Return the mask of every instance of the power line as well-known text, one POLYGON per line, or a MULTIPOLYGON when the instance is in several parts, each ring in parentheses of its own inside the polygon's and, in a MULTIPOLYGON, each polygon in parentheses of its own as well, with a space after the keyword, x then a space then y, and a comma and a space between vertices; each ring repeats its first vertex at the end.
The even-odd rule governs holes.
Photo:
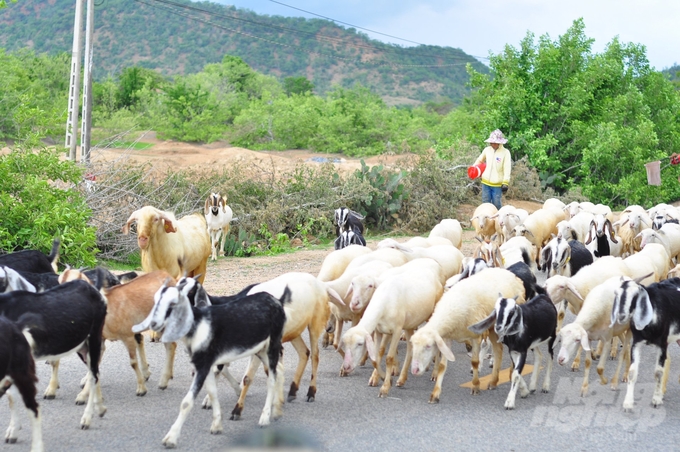
MULTIPOLYGON (((292 44, 283 43, 228 27, 178 11, 168 7, 152 4, 142 0, 134 0, 151 7, 161 9, 173 14, 183 17, 234 33, 239 34, 255 39, 262 40, 280 46, 300 50, 306 53, 319 55, 350 62, 355 64, 366 65, 370 64, 354 59, 352 59, 324 52, 311 50, 292 44)), ((468 62, 462 63, 434 64, 405 64, 388 62, 382 63, 371 63, 375 66, 410 67, 449 67, 465 65, 468 62)), ((161 4, 176 6, 183 9, 198 11, 212 16, 221 17, 225 16, 191 6, 178 4, 168 0, 149 0, 161 4)), ((248 21, 259 25, 268 26, 268 24, 259 23, 252 21, 248 21)), ((368 47, 375 50, 385 50, 372 47, 368 47)), ((349 47, 353 46, 350 44, 342 43, 349 47)), ((277 28, 283 28, 285 27, 271 26, 277 28)), ((441 59, 446 57, 437 56, 441 59)))
MULTIPOLYGON (((269 28, 301 34, 310 36, 318 40, 320 39, 342 44, 347 47, 361 48, 385 52, 403 52, 404 49, 391 47, 381 48, 369 45, 354 43, 348 43, 346 39, 333 37, 316 33, 268 23, 251 20, 228 14, 210 11, 191 5, 183 4, 168 0, 151 0, 156 2, 187 10, 196 11, 214 17, 230 19, 269 28)), ((439 54, 438 55, 430 54, 418 53, 418 56, 423 57, 470 61, 465 56, 457 55, 452 55, 446 56, 439 54)))
MULTIPOLYGON (((339 23, 363 30, 373 33, 411 43, 426 46, 428 45, 422 43, 391 35, 380 32, 355 25, 325 16, 305 10, 280 2, 276 0, 268 0, 271 2, 293 9, 312 15, 329 20, 334 22, 339 23)), ((488 60, 490 58, 485 57, 470 55, 475 58, 488 60)))

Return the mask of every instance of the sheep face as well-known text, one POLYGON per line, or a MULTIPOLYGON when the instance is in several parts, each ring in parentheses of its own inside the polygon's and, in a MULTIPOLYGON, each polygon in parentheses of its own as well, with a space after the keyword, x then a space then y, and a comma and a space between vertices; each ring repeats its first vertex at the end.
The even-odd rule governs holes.
POLYGON ((364 275, 359 275, 354 278, 351 283, 352 297, 349 307, 352 312, 357 313, 363 311, 372 297, 376 289, 376 282, 374 278, 364 275))
POLYGON ((352 372, 361 360, 365 351, 368 350, 370 356, 373 361, 375 359, 374 346, 373 340, 371 335, 361 328, 353 327, 343 335, 342 340, 345 352, 342 369, 346 375, 352 372))
POLYGON ((414 375, 422 375, 426 370, 428 366, 432 361, 437 351, 436 338, 436 332, 424 329, 420 329, 412 336, 410 340, 412 347, 412 352, 411 373, 414 375))
POLYGON ((561 339, 562 346, 561 347, 558 356, 558 364, 563 365, 569 361, 571 356, 573 356, 579 345, 587 352, 591 351, 587 333, 583 327, 577 324, 573 323, 563 327, 558 334, 558 338, 561 339))

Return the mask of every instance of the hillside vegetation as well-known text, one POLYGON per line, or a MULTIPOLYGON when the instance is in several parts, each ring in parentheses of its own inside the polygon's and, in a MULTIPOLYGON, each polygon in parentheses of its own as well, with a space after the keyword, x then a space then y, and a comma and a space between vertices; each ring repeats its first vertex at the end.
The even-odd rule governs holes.
MULTIPOLYGON (((475 185, 466 178, 464 168, 472 162, 490 131, 499 128, 506 134, 514 161, 510 189, 513 199, 539 199, 553 196, 608 204, 614 209, 633 204, 647 206, 680 199, 680 166, 671 164, 669 157, 680 150, 680 93, 667 74, 651 69, 643 45, 612 39, 601 53, 592 52, 593 40, 584 35, 585 24, 579 18, 562 37, 528 35, 516 46, 508 44, 500 54, 490 57, 490 74, 467 67, 471 90, 460 105, 449 110, 434 102, 408 108, 389 106, 377 92, 359 83, 350 87, 334 86, 324 95, 317 94, 313 82, 305 77, 278 78, 258 72, 237 56, 227 55, 191 74, 168 77, 141 66, 129 67, 94 84, 94 139, 99 147, 119 145, 131 130, 155 130, 161 139, 207 143, 219 140, 254 150, 301 149, 359 157, 389 153, 415 156, 399 167, 364 166, 351 175, 339 174, 331 167, 312 174, 302 169, 281 176, 274 168, 258 179, 248 167, 218 168, 211 175, 171 174, 163 181, 139 168, 102 169, 97 184, 109 179, 111 193, 123 194, 119 205, 111 202, 106 191, 98 190, 102 208, 121 214, 132 204, 151 204, 178 212, 195 211, 210 189, 225 192, 244 218, 233 241, 233 252, 249 253, 251 243, 264 242, 262 249, 274 249, 294 235, 327 238, 332 232, 330 211, 343 204, 365 214, 373 231, 400 227, 410 231, 425 231, 441 219, 455 215, 456 206, 467 199, 476 199, 475 185), (647 184, 645 163, 661 160, 661 186, 647 184)), ((0 52, 0 139, 16 141, 14 149, 30 152, 47 136, 62 143, 70 57, 63 53, 53 56, 24 51, 0 52)), ((25 192, 38 185, 22 178, 23 164, 9 163, 0 190, 5 199, 0 206, 13 209, 35 194, 25 192)), ((33 239, 34 225, 17 221, 3 231, 4 223, 0 223, 0 240, 33 239)), ((121 248, 106 241, 120 236, 116 229, 103 238, 99 227, 97 241, 102 250, 114 252, 121 248)), ((87 201, 96 220, 110 223, 111 215, 98 211, 88 194, 87 201)), ((67 193, 77 175, 49 178, 62 181, 67 193)), ((67 200, 73 195, 59 192, 58 198, 67 200)))
MULTIPOLYGON (((446 99, 459 102, 468 90, 464 85, 469 80, 464 66, 469 62, 477 71, 486 72, 486 67, 459 49, 424 45, 406 48, 373 40, 354 29, 348 29, 327 20, 260 15, 248 10, 206 2, 193 2, 186 0, 108 0, 95 6, 94 75, 100 80, 133 65, 153 69, 164 75, 186 75, 200 71, 207 63, 219 63, 226 54, 240 57, 251 67, 259 72, 280 78, 304 76, 313 82, 316 94, 325 94, 335 84, 345 87, 360 83, 393 103, 401 104, 446 99)), ((75 2, 68 0, 22 0, 0 11, 0 46, 10 51, 29 47, 40 53, 71 52, 75 2)))

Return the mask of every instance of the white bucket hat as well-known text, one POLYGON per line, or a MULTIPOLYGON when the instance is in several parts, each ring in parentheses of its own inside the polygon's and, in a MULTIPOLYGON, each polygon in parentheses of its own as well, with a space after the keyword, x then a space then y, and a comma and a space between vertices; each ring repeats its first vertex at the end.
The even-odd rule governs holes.
POLYGON ((492 132, 491 133, 488 139, 484 140, 485 142, 489 143, 493 143, 504 144, 508 141, 504 136, 500 129, 497 129, 492 132))

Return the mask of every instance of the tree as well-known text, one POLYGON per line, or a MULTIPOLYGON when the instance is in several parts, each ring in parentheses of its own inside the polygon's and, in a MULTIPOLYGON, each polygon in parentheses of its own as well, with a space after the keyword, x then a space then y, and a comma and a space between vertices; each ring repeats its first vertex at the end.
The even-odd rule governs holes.
POLYGON ((543 183, 563 191, 577 184, 595 201, 621 205, 680 194, 678 184, 660 190, 646 185, 644 163, 668 155, 680 147, 680 123, 678 113, 680 97, 668 80, 650 68, 644 46, 612 40, 601 54, 591 52, 593 40, 585 36, 583 19, 579 19, 555 42, 546 35, 535 41, 533 34, 528 33, 517 48, 507 45, 502 53, 491 57, 491 75, 482 74, 470 69, 471 86, 476 90, 463 108, 475 122, 471 127, 475 134, 473 141, 481 142, 489 130, 500 128, 509 138, 515 160, 525 155, 541 176, 543 183))
POLYGON ((285 77, 283 85, 285 93, 289 96, 293 94, 299 94, 312 93, 314 89, 314 84, 305 77, 299 76, 301 77, 285 77))

